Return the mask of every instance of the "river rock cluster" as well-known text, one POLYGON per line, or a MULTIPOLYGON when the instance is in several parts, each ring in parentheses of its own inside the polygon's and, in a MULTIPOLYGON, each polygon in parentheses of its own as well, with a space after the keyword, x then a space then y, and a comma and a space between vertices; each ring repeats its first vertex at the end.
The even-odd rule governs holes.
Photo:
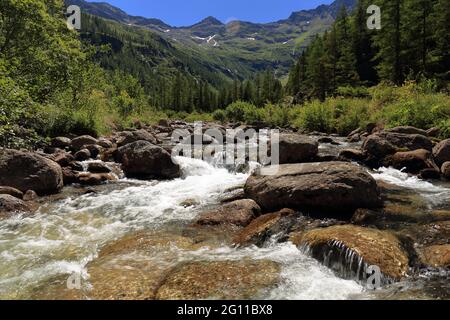
MULTIPOLYGON (((439 141, 436 128, 427 131, 411 127, 400 127, 385 130, 374 124, 354 131, 347 137, 347 141, 361 146, 352 148, 338 148, 335 153, 324 153, 322 146, 340 146, 337 137, 316 133, 299 133, 292 130, 282 130, 280 136, 280 166, 276 174, 266 174, 266 167, 259 168, 252 174, 239 192, 235 193, 220 206, 201 213, 191 227, 199 229, 210 228, 232 230, 232 242, 236 247, 262 246, 268 241, 290 241, 309 254, 331 268, 338 264, 343 265, 358 278, 362 277, 361 268, 377 265, 385 277, 391 281, 399 280, 420 268, 450 268, 450 215, 449 211, 435 212, 422 218, 408 212, 412 209, 401 204, 415 202, 392 184, 377 182, 369 172, 380 167, 393 167, 418 176, 423 179, 450 179, 450 139, 439 141)), ((183 177, 181 167, 172 160, 171 152, 174 145, 170 135, 179 128, 194 134, 193 126, 184 122, 165 120, 154 126, 145 126, 115 133, 111 136, 98 138, 90 136, 54 137, 45 149, 35 151, 0 149, 0 220, 21 213, 32 214, 40 202, 45 202, 46 196, 59 193, 65 186, 72 185, 87 188, 111 182, 121 178, 166 180, 183 177)), ((262 284, 275 282, 278 266, 267 260, 256 263, 193 263, 184 265, 172 271, 159 288, 150 286, 151 295, 143 298, 207 298, 210 294, 220 296, 223 277, 218 270, 227 270, 231 275, 237 270, 248 270, 244 279, 251 278, 260 267, 271 271, 264 279, 254 278, 262 284), (198 269, 203 273, 212 273, 204 284, 199 277, 198 269), (190 279, 195 286, 187 284, 179 279, 190 279)), ((229 276, 226 283, 237 291, 242 290, 242 281, 229 276)), ((237 128, 239 124, 226 126, 210 123, 205 128, 216 128, 225 134, 229 127, 237 128)), ((204 146, 211 144, 215 139, 207 136, 203 141, 204 146)), ((105 277, 105 272, 94 273, 94 277, 105 277)), ((238 298, 251 297, 240 294, 238 298)))

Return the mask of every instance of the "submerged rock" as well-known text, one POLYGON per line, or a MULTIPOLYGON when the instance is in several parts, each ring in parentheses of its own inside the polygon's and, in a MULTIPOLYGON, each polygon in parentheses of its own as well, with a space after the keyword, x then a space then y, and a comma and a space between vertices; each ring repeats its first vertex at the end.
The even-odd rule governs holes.
POLYGON ((356 209, 379 207, 382 203, 376 181, 362 168, 353 164, 342 162, 328 162, 324 163, 291 164, 281 165, 278 172, 274 175, 265 175, 266 168, 258 169, 247 181, 245 190, 248 197, 255 200, 265 211, 274 211, 286 207, 294 209, 304 209, 321 212, 325 214, 331 213, 335 215, 342 214, 350 217, 356 209))
POLYGON ((233 243, 240 246, 247 245, 256 245, 261 246, 269 239, 273 236, 290 233, 292 226, 295 224, 296 212, 290 209, 284 209, 275 213, 262 215, 254 220, 234 237, 233 243))
POLYGON ((28 204, 23 201, 22 200, 10 195, 6 194, 0 194, 0 219, 10 217, 17 213, 24 212, 28 212, 32 209, 28 206, 28 204))
POLYGON ((255 201, 248 199, 244 199, 228 203, 223 205, 217 209, 207 212, 200 214, 200 215, 196 222, 197 225, 213 225, 230 224, 240 226, 246 226, 261 213, 261 209, 255 201))
POLYGON ((269 289, 278 283, 280 268, 276 262, 265 260, 258 260, 256 261, 222 261, 196 262, 186 263, 178 267, 169 274, 157 292, 156 298, 159 300, 184 300, 207 299, 225 299, 229 300, 244 299, 253 299, 264 289, 269 289))
POLYGON ((421 252, 421 256, 422 262, 426 265, 437 268, 450 268, 450 244, 446 245, 441 245, 431 246, 424 248, 421 252))
POLYGON ((50 194, 59 192, 63 186, 63 179, 61 167, 55 162, 34 153, 5 149, 0 151, 0 185, 4 185, 16 188, 23 192, 30 190, 34 190, 40 195, 50 194))
MULTIPOLYGON (((343 225, 309 231, 305 233, 300 233, 292 235, 291 239, 296 245, 309 248, 313 256, 319 260, 328 264, 333 268, 342 268, 342 264, 348 264, 348 268, 357 273, 360 267, 356 258, 352 263, 348 261, 335 261, 343 256, 345 250, 349 250, 361 258, 363 262, 368 266, 378 266, 383 274, 395 280, 399 280, 407 274, 409 263, 409 258, 407 253, 405 252, 399 239, 391 233, 374 229, 366 228, 350 225, 343 225), (331 256, 327 255, 331 252, 331 256)), ((351 256, 347 253, 347 257, 351 256)))

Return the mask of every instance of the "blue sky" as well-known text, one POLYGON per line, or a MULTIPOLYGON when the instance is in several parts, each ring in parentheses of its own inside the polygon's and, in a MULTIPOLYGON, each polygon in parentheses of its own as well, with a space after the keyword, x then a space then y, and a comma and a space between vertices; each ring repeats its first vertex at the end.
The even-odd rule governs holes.
MULTIPOLYGON (((236 19, 241 20, 255 22, 270 22, 287 18, 291 12, 306 9, 311 9, 316 7, 321 4, 329 4, 334 0, 102 0, 120 8, 130 14, 153 18, 158 18, 171 25, 176 26, 184 26, 191 25, 200 21, 208 16, 213 16, 224 22, 236 19)), ((100 2, 91 0, 90 2, 100 2)))

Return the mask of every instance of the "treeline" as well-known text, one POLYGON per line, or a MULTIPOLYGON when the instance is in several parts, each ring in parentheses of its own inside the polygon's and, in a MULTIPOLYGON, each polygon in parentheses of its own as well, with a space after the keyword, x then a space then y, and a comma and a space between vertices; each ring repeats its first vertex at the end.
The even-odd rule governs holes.
POLYGON ((95 60, 99 62, 102 67, 108 70, 121 70, 139 79, 152 106, 156 107, 162 110, 172 110, 178 112, 211 112, 219 108, 223 108, 236 101, 244 100, 260 106, 268 102, 276 103, 280 101, 283 95, 283 88, 281 83, 270 70, 259 73, 248 80, 224 78, 215 74, 215 78, 211 78, 211 71, 196 63, 195 58, 174 48, 169 42, 149 31, 129 27, 89 15, 84 15, 81 36, 85 42, 107 50, 98 50, 95 60))
POLYGON ((77 31, 70 31, 67 27, 64 15, 65 8, 62 0, 45 1, 41 0, 1 0, 0 15, 0 146, 17 147, 28 147, 37 143, 44 137, 68 133, 89 133, 95 135, 118 125, 125 125, 130 115, 144 112, 152 108, 139 80, 126 72, 108 72, 101 68, 94 62, 99 53, 97 48, 83 44, 77 31))
POLYGON ((406 80, 418 80, 426 78, 436 79, 440 85, 445 85, 450 78, 450 6, 447 0, 360 0, 354 12, 349 15, 343 6, 331 30, 316 37, 291 70, 286 90, 287 94, 292 95, 297 103, 313 98, 323 100, 328 96, 333 96, 343 87, 371 86, 386 80, 397 85, 403 84, 406 80), (381 30, 369 30, 366 24, 368 16, 366 11, 370 4, 377 4, 381 9, 381 30))

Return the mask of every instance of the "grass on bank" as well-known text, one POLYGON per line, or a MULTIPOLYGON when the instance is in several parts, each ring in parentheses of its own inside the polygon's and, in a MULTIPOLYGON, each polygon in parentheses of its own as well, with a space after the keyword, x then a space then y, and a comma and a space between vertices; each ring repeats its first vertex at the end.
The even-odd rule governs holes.
POLYGON ((77 97, 76 104, 66 103, 72 100, 65 94, 54 98, 52 103, 41 105, 35 103, 23 92, 14 87, 14 83, 3 83, 3 97, 11 97, 2 101, 4 109, 0 114, 0 145, 13 148, 29 148, 43 142, 45 137, 67 134, 90 134, 96 136, 107 134, 113 131, 135 127, 137 123, 154 124, 163 119, 177 119, 189 122, 199 121, 236 122, 252 124, 262 124, 278 127, 287 127, 345 135, 358 128, 374 122, 390 127, 405 125, 409 125, 424 129, 440 127, 442 138, 450 138, 450 96, 446 93, 435 91, 432 82, 417 83, 410 82, 400 87, 384 84, 369 88, 340 88, 340 96, 328 98, 324 101, 314 100, 301 105, 277 104, 266 104, 262 109, 246 102, 235 102, 223 110, 217 110, 213 113, 192 113, 157 110, 148 106, 142 95, 131 96, 126 92, 112 92, 106 87, 101 90, 93 90, 83 96, 77 97))

